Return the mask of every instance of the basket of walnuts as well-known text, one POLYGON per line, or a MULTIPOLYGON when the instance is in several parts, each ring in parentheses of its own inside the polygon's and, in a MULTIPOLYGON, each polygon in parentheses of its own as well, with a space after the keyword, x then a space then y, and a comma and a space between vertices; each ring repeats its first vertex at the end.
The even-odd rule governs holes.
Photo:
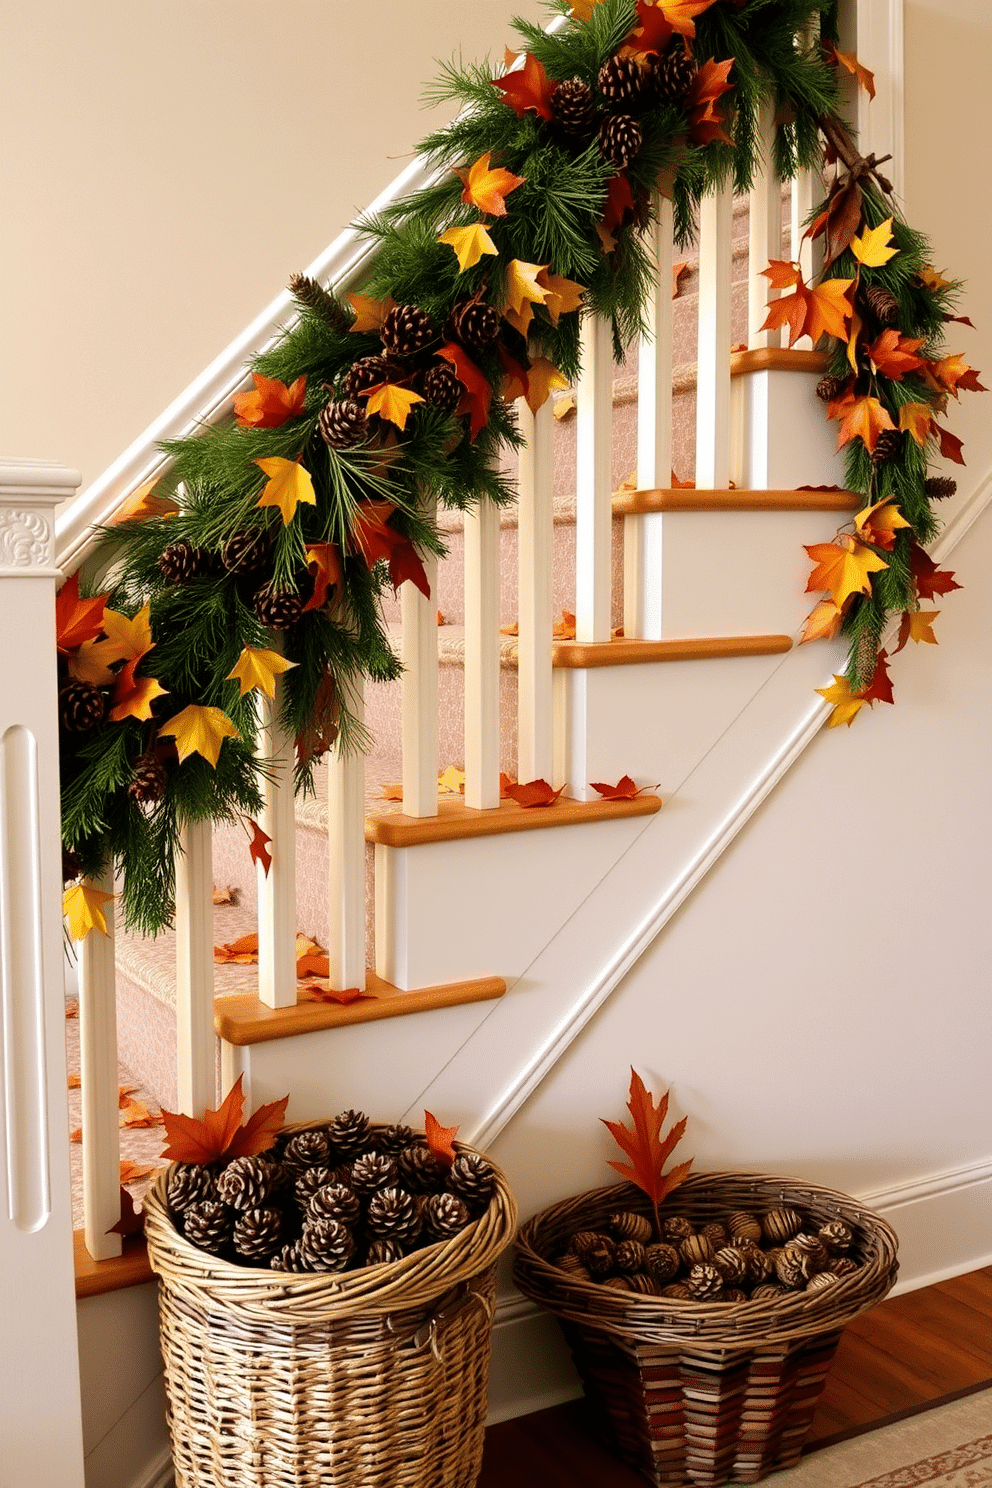
POLYGON ((502 1172, 427 1115, 426 1132, 379 1124, 353 1109, 326 1121, 282 1126, 285 1101, 263 1108, 240 1127, 240 1080, 225 1105, 202 1123, 167 1113, 168 1155, 184 1155, 164 1170, 143 1202, 149 1260, 159 1279, 160 1329, 177 1488, 270 1488, 304 1481, 342 1488, 470 1488, 479 1471, 486 1409, 496 1260, 515 1235, 516 1208, 502 1172))

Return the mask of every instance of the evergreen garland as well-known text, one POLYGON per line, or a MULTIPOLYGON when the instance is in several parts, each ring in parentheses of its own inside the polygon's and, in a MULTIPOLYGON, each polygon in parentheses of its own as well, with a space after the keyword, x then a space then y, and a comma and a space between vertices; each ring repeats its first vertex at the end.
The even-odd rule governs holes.
MULTIPOLYGON (((633 0, 552 0, 565 23, 552 33, 518 20, 523 55, 505 75, 491 65, 444 65, 429 97, 463 105, 455 121, 429 135, 420 150, 444 171, 436 182, 359 225, 377 247, 365 293, 342 300, 301 274, 291 280, 297 315, 277 345, 252 363, 255 386, 218 425, 163 446, 171 461, 152 491, 135 496, 104 537, 96 562, 112 575, 107 594, 80 601, 75 578, 59 596, 63 835, 69 872, 94 877, 111 859, 122 878, 125 922, 152 935, 172 920, 175 852, 184 822, 252 818, 260 809, 260 734, 255 692, 281 676, 281 721, 297 748, 297 789, 311 789, 314 763, 328 750, 366 743, 347 706, 348 679, 388 680, 400 674, 379 604, 387 585, 410 581, 427 591, 420 554, 444 552, 432 509, 513 500, 500 455, 520 443, 514 404, 521 395, 536 409, 556 380, 579 375, 580 314, 609 318, 618 359, 640 329, 653 272, 645 245, 659 182, 671 193, 678 241, 689 241, 699 200, 728 178, 743 192, 755 175, 759 111, 775 111, 775 160, 783 180, 818 160, 823 120, 837 120, 836 54, 815 37, 831 35, 833 0, 713 0, 688 23, 676 7, 633 0), (621 146, 629 162, 619 170, 608 153, 621 146)), ((858 439, 848 446, 848 483, 874 500, 893 495, 912 526, 841 618, 852 639, 852 683, 862 684, 889 612, 914 604, 911 541, 926 542, 936 530, 924 485, 926 457, 906 436, 896 457, 879 463, 858 439)), ((870 172, 863 183, 864 221, 872 228, 891 215, 898 253, 882 268, 861 271, 859 294, 879 285, 897 297, 902 334, 922 338, 931 356, 954 288, 923 284, 926 244, 894 215, 870 172)), ((931 385, 873 379, 893 422, 905 401, 941 401, 931 385)), ((849 391, 874 374, 847 366, 847 344, 838 342, 833 369, 849 391)), ((834 277, 855 277, 847 244, 832 265, 834 277)))

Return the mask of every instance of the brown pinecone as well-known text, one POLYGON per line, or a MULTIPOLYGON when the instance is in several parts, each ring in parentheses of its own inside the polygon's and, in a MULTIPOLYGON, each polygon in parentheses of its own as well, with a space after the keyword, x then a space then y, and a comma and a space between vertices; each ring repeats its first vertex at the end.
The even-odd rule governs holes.
POLYGON ((345 375, 341 385, 343 394, 346 399, 355 399, 359 394, 387 381, 391 372, 390 364, 385 357, 378 355, 370 355, 356 360, 345 375))
POLYGON ((924 491, 928 498, 932 500, 948 499, 956 493, 957 483, 953 478, 930 477, 924 482, 924 491))
POLYGON ((739 1247, 747 1262, 748 1274, 752 1282, 762 1282, 771 1276, 775 1268, 775 1262, 771 1252, 762 1250, 755 1245, 744 1247, 739 1247))
POLYGON ((380 332, 381 339, 388 352, 398 356, 411 356, 422 350, 436 338, 437 332, 428 314, 415 305, 401 305, 393 308, 386 316, 380 332))
POLYGON ((380 1191, 373 1196, 369 1203, 367 1215, 367 1227, 370 1234, 376 1239, 394 1239, 404 1244, 412 1243, 420 1233, 421 1221, 413 1196, 398 1187, 380 1191))
POLYGON ((723 1291, 723 1279, 719 1270, 709 1262, 693 1265, 685 1284, 691 1296, 698 1300, 715 1300, 723 1291))
POLYGON ((131 780, 128 785, 128 797, 137 804, 151 804, 160 800, 165 792, 168 776, 164 765, 153 756, 147 754, 139 757, 134 766, 131 780))
POLYGON ((354 1237, 347 1226, 332 1218, 307 1220, 299 1240, 300 1254, 309 1269, 334 1272, 345 1271, 355 1254, 356 1248, 354 1237))
POLYGON ((651 74, 651 86, 655 97, 658 101, 677 103, 683 99, 695 80, 698 69, 695 59, 680 40, 676 40, 669 51, 656 59, 651 74))
POLYGON ((255 613, 262 624, 274 630, 286 630, 298 622, 303 612, 303 601, 298 594, 291 592, 273 593, 271 582, 258 590, 254 600, 255 613))
POLYGON ((366 1197, 382 1189, 396 1186, 398 1178, 397 1163, 388 1155, 372 1151, 359 1156, 353 1163, 351 1169, 351 1185, 356 1194, 366 1197))
POLYGON ((297 1132, 287 1139, 282 1150, 282 1162, 291 1175, 298 1175, 311 1168, 329 1168, 334 1160, 334 1149, 327 1129, 323 1127, 316 1127, 297 1132))
POLYGON ((692 1300, 692 1295, 685 1283, 679 1282, 674 1282, 662 1288, 659 1295, 663 1297, 678 1300, 692 1300))
POLYGON ((598 1231, 578 1231, 571 1238, 568 1250, 580 1257, 588 1252, 597 1248, 603 1239, 608 1238, 598 1231))
POLYGON ((641 1273, 634 1273, 626 1276, 627 1288, 633 1292, 644 1295, 657 1295, 659 1288, 649 1275, 641 1273))
POLYGON ((818 1237, 827 1251, 831 1254, 844 1254, 849 1251, 853 1242, 853 1234, 849 1226, 841 1220, 835 1220, 822 1225, 818 1232, 818 1237))
POLYGON ((686 1266, 691 1267, 710 1262, 713 1256, 714 1248, 711 1242, 701 1233, 688 1236, 679 1246, 679 1252, 686 1266))
POLYGON ((693 1233, 692 1223, 684 1216, 674 1215, 661 1220, 661 1239, 665 1242, 677 1246, 685 1239, 693 1233))
POLYGON ((643 94, 647 79, 647 72, 633 57, 622 57, 614 55, 608 58, 602 65, 597 76, 597 86, 601 96, 609 106, 618 109, 624 108, 643 94))
POLYGON ((455 413, 466 390, 449 362, 440 362, 427 369, 421 380, 421 392, 425 401, 432 406, 439 407, 450 413, 455 413))
POLYGON ((322 319, 333 329, 343 334, 350 330, 351 317, 331 294, 315 280, 301 273, 294 273, 289 280, 289 288, 298 301, 322 319))
POLYGON ((105 714, 105 700, 99 689, 84 681, 71 680, 59 691, 59 714, 62 725, 68 732, 86 732, 101 722, 105 714))
POLYGON ((393 1155, 410 1145, 415 1139, 415 1133, 411 1127, 401 1124, 391 1124, 376 1134, 375 1138, 377 1150, 393 1155))
POLYGON ((450 1193, 437 1193, 428 1198, 423 1210, 424 1226, 428 1233, 440 1240, 451 1239, 465 1229, 471 1221, 470 1213, 467 1205, 455 1195, 450 1193))
POLYGON ((368 1147, 371 1128, 371 1123, 367 1115, 363 1112, 351 1109, 340 1113, 329 1123, 328 1131, 335 1150, 343 1160, 350 1160, 356 1157, 368 1147))
POLYGON ((296 1240, 284 1246, 271 1258, 270 1265, 273 1270, 285 1272, 298 1273, 306 1272, 310 1269, 302 1255, 299 1240, 296 1240))
POLYGON ((181 1214, 192 1204, 207 1200, 215 1201, 217 1197, 216 1174, 213 1169, 198 1163, 185 1164, 179 1163, 170 1168, 166 1181, 166 1196, 168 1206, 173 1215, 181 1214))
POLYGON ((555 1263, 558 1268, 582 1280, 589 1280, 589 1274, 579 1257, 571 1252, 567 1252, 559 1257, 555 1263))
POLYGON ((380 1239, 372 1242, 368 1247, 365 1257, 365 1265, 390 1264, 403 1259, 407 1252, 402 1244, 394 1239, 380 1239))
POLYGON ((202 549, 196 547, 184 538, 167 545, 159 556, 157 566, 168 583, 176 586, 180 586, 206 573, 210 565, 209 555, 202 549))
POLYGON ((334 1171, 329 1167, 320 1166, 305 1169, 295 1178, 294 1189, 297 1202, 304 1210, 313 1196, 318 1190, 336 1182, 334 1171))
POLYGON ((795 1209, 784 1207, 767 1212, 762 1219, 762 1225, 765 1237, 775 1244, 783 1244, 802 1229, 802 1218, 795 1209))
POLYGON ((884 429, 878 434, 874 449, 871 454, 871 462, 874 468, 895 456, 900 452, 902 436, 900 431, 896 429, 884 429))
POLYGON ((857 1263, 847 1256, 840 1256, 828 1262, 826 1270, 840 1278, 850 1275, 859 1269, 857 1263))
POLYGON ((269 1260, 280 1247, 283 1224, 283 1211, 274 1207, 260 1207, 241 1212, 236 1220, 232 1235, 233 1244, 240 1257, 252 1260, 269 1260))
POLYGON ((756 1245, 762 1237, 762 1227, 760 1222, 751 1212, 737 1211, 728 1216, 727 1226, 734 1243, 738 1243, 741 1239, 753 1241, 756 1245))
POLYGON ((313 1220, 330 1218, 348 1226, 354 1225, 359 1218, 361 1207, 358 1195, 350 1188, 342 1184, 332 1182, 316 1190, 310 1197, 306 1205, 307 1218, 313 1220))
POLYGON ((809 1280, 806 1287, 807 1292, 816 1292, 828 1289, 838 1284, 840 1279, 837 1275, 829 1271, 821 1271, 814 1274, 809 1280))
POLYGON ((496 340, 500 332, 501 316, 493 306, 479 300, 468 300, 456 305, 452 311, 450 323, 453 335, 466 349, 478 355, 486 351, 496 340))
POLYGON ((369 421, 365 409, 357 402, 350 400, 332 400, 321 410, 318 420, 320 434, 329 446, 336 449, 350 448, 366 440, 369 433, 369 421))
POLYGON ((217 1191, 219 1199, 236 1210, 256 1210, 265 1208, 278 1186, 278 1173, 273 1164, 260 1156, 242 1156, 232 1160, 220 1174, 217 1180, 217 1191))
POLYGON ((718 1221, 705 1223, 699 1231, 710 1243, 714 1251, 718 1250, 727 1245, 729 1240, 729 1234, 725 1225, 718 1221))
POLYGON ((241 530, 234 533, 222 544, 220 552, 222 565, 230 572, 237 573, 254 573, 265 569, 268 564, 272 550, 272 543, 267 530, 241 530))
POLYGON ((712 1258, 712 1264, 720 1273, 726 1285, 735 1286, 744 1280, 749 1274, 748 1259, 744 1252, 735 1247, 725 1246, 715 1252, 712 1258))
POLYGON ((434 1156, 424 1143, 417 1143, 400 1151, 396 1159, 401 1181, 410 1192, 418 1193, 436 1192, 444 1186, 447 1170, 434 1156))
POLYGON ((580 135, 591 133, 595 122, 595 100, 592 88, 580 78, 574 77, 560 82, 552 97, 551 108, 554 121, 565 135, 580 135))
POLYGON ((790 1243, 784 1247, 775 1262, 775 1269, 778 1280, 789 1290, 797 1290, 804 1287, 809 1274, 806 1269, 804 1258, 790 1243))
POLYGON ((618 1240, 629 1239, 637 1240, 645 1246, 649 1243, 653 1233, 650 1221, 644 1216, 631 1211, 622 1211, 609 1215, 607 1221, 610 1231, 618 1240))
POLYGON ((799 1233, 788 1244, 803 1260, 805 1275, 808 1277, 825 1268, 829 1259, 826 1245, 818 1235, 807 1233, 799 1233))
POLYGON ((223 1250, 230 1239, 234 1224, 235 1212, 219 1201, 205 1200, 188 1206, 183 1213, 183 1228, 186 1238, 194 1245, 215 1255, 223 1250))
POLYGON ((487 1207, 495 1190, 495 1175, 489 1163, 479 1153, 458 1153, 447 1178, 448 1189, 464 1201, 474 1213, 479 1213, 487 1207))
POLYGON ((768 1282, 756 1286, 751 1294, 751 1301, 768 1301, 775 1300, 785 1295, 785 1289, 776 1283, 768 1282))
POLYGON ((663 1242, 647 1246, 645 1253, 645 1269, 657 1284, 662 1285, 673 1279, 677 1275, 680 1268, 680 1258, 678 1252, 672 1245, 663 1242))
POLYGON ((632 1239, 622 1239, 617 1245, 614 1258, 615 1267, 620 1273, 631 1274, 643 1270, 646 1263, 646 1248, 642 1242, 632 1239))
POLYGON ((881 325, 891 325, 898 319, 900 311, 898 299, 888 290, 880 285, 872 285, 865 291, 865 304, 881 325))
POLYGON ((827 404, 842 395, 848 379, 837 376, 826 375, 818 381, 815 391, 818 398, 827 404))
POLYGON ((619 114, 608 119, 601 125, 598 135, 598 143, 600 154, 618 170, 624 169, 637 154, 643 142, 643 134, 640 124, 632 116, 619 114))
POLYGON ((82 871, 82 863, 76 852, 63 846, 62 853, 62 878, 64 884, 72 881, 78 878, 82 871))
POLYGON ((600 1235, 596 1246, 582 1253, 581 1260, 592 1278, 598 1280, 610 1274, 614 1268, 616 1245, 608 1236, 600 1235))

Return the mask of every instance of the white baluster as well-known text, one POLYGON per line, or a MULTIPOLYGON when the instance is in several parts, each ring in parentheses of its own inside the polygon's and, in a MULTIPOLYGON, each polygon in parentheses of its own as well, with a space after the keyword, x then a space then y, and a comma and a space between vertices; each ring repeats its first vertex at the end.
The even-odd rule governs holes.
POLYGON ((499 701, 500 669, 499 642, 500 554, 500 510, 487 500, 464 515, 465 693, 465 805, 475 810, 498 807, 500 796, 500 724, 499 701))
POLYGON ((518 777, 522 782, 542 778, 551 781, 553 770, 552 695, 553 679, 551 652, 553 622, 551 581, 553 537, 553 411, 549 398, 535 416, 521 403, 520 427, 527 444, 519 452, 518 489, 519 634, 518 639, 518 777))
POLYGON ((216 1108, 216 1054, 214 1030, 212 864, 211 824, 207 821, 185 824, 180 834, 180 849, 176 861, 176 982, 178 1107, 181 1112, 201 1119, 206 1109, 216 1108))
MULTIPOLYGON (((339 747, 329 756, 328 764, 329 922, 329 978, 333 987, 340 989, 356 987, 364 991, 366 983, 365 912, 365 756, 359 749, 343 750, 339 747)), ((339 680, 341 700, 360 727, 364 722, 364 682, 359 676, 339 680)))
MULTIPOLYGON (((640 340, 638 362, 638 415, 637 482, 640 489, 664 489, 670 486, 672 463, 671 399, 672 395, 672 305, 673 213, 671 200, 661 196, 657 202, 658 218, 651 238, 655 268, 654 282, 645 312, 649 333, 640 340)), ((661 598, 663 519, 662 513, 627 516, 624 521, 624 633, 627 638, 662 639, 661 598)))
MULTIPOLYGON (((438 695, 438 652, 436 591, 437 559, 432 555, 422 555, 430 591, 427 599, 410 580, 400 586, 403 672, 402 682, 403 811, 410 816, 427 817, 437 815, 438 731, 437 699, 438 695)), ((424 512, 430 519, 436 509, 428 503, 424 512)))
MULTIPOLYGON (((122 1236, 108 1232, 120 1219, 120 1156, 114 928, 113 904, 104 906, 108 935, 94 929, 78 946, 82 1157, 85 1246, 96 1261, 121 1255, 122 1236)), ((96 890, 113 894, 114 885, 111 867, 91 884, 96 890)))
POLYGON ((261 862, 257 865, 259 961, 259 999, 272 1008, 294 1006, 297 1000, 295 941, 296 935, 295 874, 294 743, 279 723, 283 678, 276 677, 275 698, 259 693, 262 755, 269 761, 271 773, 261 781, 263 804, 259 825, 271 839, 269 849, 272 861, 267 875, 261 862))
POLYGON ((696 462, 695 482, 700 489, 726 489, 730 478, 730 419, 731 259, 733 191, 728 181, 712 195, 704 198, 700 208, 698 368, 697 393, 696 462))
POLYGON ((801 172, 792 183, 791 204, 791 255, 793 260, 799 262, 804 281, 808 284, 813 278, 817 265, 813 241, 808 237, 804 237, 806 222, 821 193, 821 189, 813 172, 807 170, 801 172))
POLYGON ((769 302, 778 295, 763 272, 772 260, 782 258, 782 189, 774 168, 774 127, 772 106, 767 102, 761 109, 758 134, 760 163, 750 196, 749 217, 748 343, 751 348, 780 346, 780 329, 765 330, 761 328, 767 316, 769 302))
POLYGON ((609 641, 611 632, 611 541, 612 537, 611 482, 612 403, 613 360, 611 326, 605 319, 589 316, 583 321, 581 341, 582 370, 577 389, 576 470, 576 640, 583 642, 609 641))

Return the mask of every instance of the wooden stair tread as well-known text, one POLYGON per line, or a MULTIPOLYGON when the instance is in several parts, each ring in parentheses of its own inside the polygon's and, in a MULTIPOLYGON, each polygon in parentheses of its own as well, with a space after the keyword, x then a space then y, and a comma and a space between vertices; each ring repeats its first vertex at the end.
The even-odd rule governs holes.
POLYGON ((502 801, 498 807, 487 810, 472 810, 459 801, 439 801, 437 816, 417 818, 399 812, 367 817, 365 830, 366 840, 383 846, 409 847, 438 842, 583 824, 597 821, 654 814, 662 806, 658 796, 646 795, 630 800, 600 800, 584 802, 562 797, 549 807, 525 808, 512 801, 502 801))
POLYGON ((864 499, 855 493, 841 489, 749 490, 742 489, 704 490, 693 488, 661 488, 617 492, 613 497, 612 506, 614 515, 629 515, 673 511, 697 512, 758 511, 857 511, 864 505, 864 499))
POLYGON ((302 1035, 331 1028, 374 1021, 475 1002, 496 1000, 506 992, 506 982, 500 977, 481 978, 404 992, 368 970, 366 980, 367 1000, 357 1000, 349 1004, 303 1000, 292 1006, 272 1009, 251 994, 241 993, 216 996, 214 1004, 216 1035, 231 1044, 242 1046, 302 1035))
POLYGON ((829 368, 831 358, 829 353, 809 350, 792 350, 784 348, 765 347, 731 353, 731 377, 759 371, 776 370, 793 372, 825 374, 829 368))
POLYGON ((148 1260, 146 1244, 143 1235, 130 1236, 124 1240, 121 1256, 101 1261, 94 1261, 86 1249, 84 1231, 80 1229, 73 1232, 74 1268, 75 1274, 75 1294, 78 1299, 145 1284, 155 1279, 148 1260))
POLYGON ((658 640, 659 641, 618 638, 610 641, 589 643, 573 641, 555 642, 552 646, 553 667, 580 669, 610 666, 782 654, 791 650, 793 642, 788 635, 773 634, 658 640))

